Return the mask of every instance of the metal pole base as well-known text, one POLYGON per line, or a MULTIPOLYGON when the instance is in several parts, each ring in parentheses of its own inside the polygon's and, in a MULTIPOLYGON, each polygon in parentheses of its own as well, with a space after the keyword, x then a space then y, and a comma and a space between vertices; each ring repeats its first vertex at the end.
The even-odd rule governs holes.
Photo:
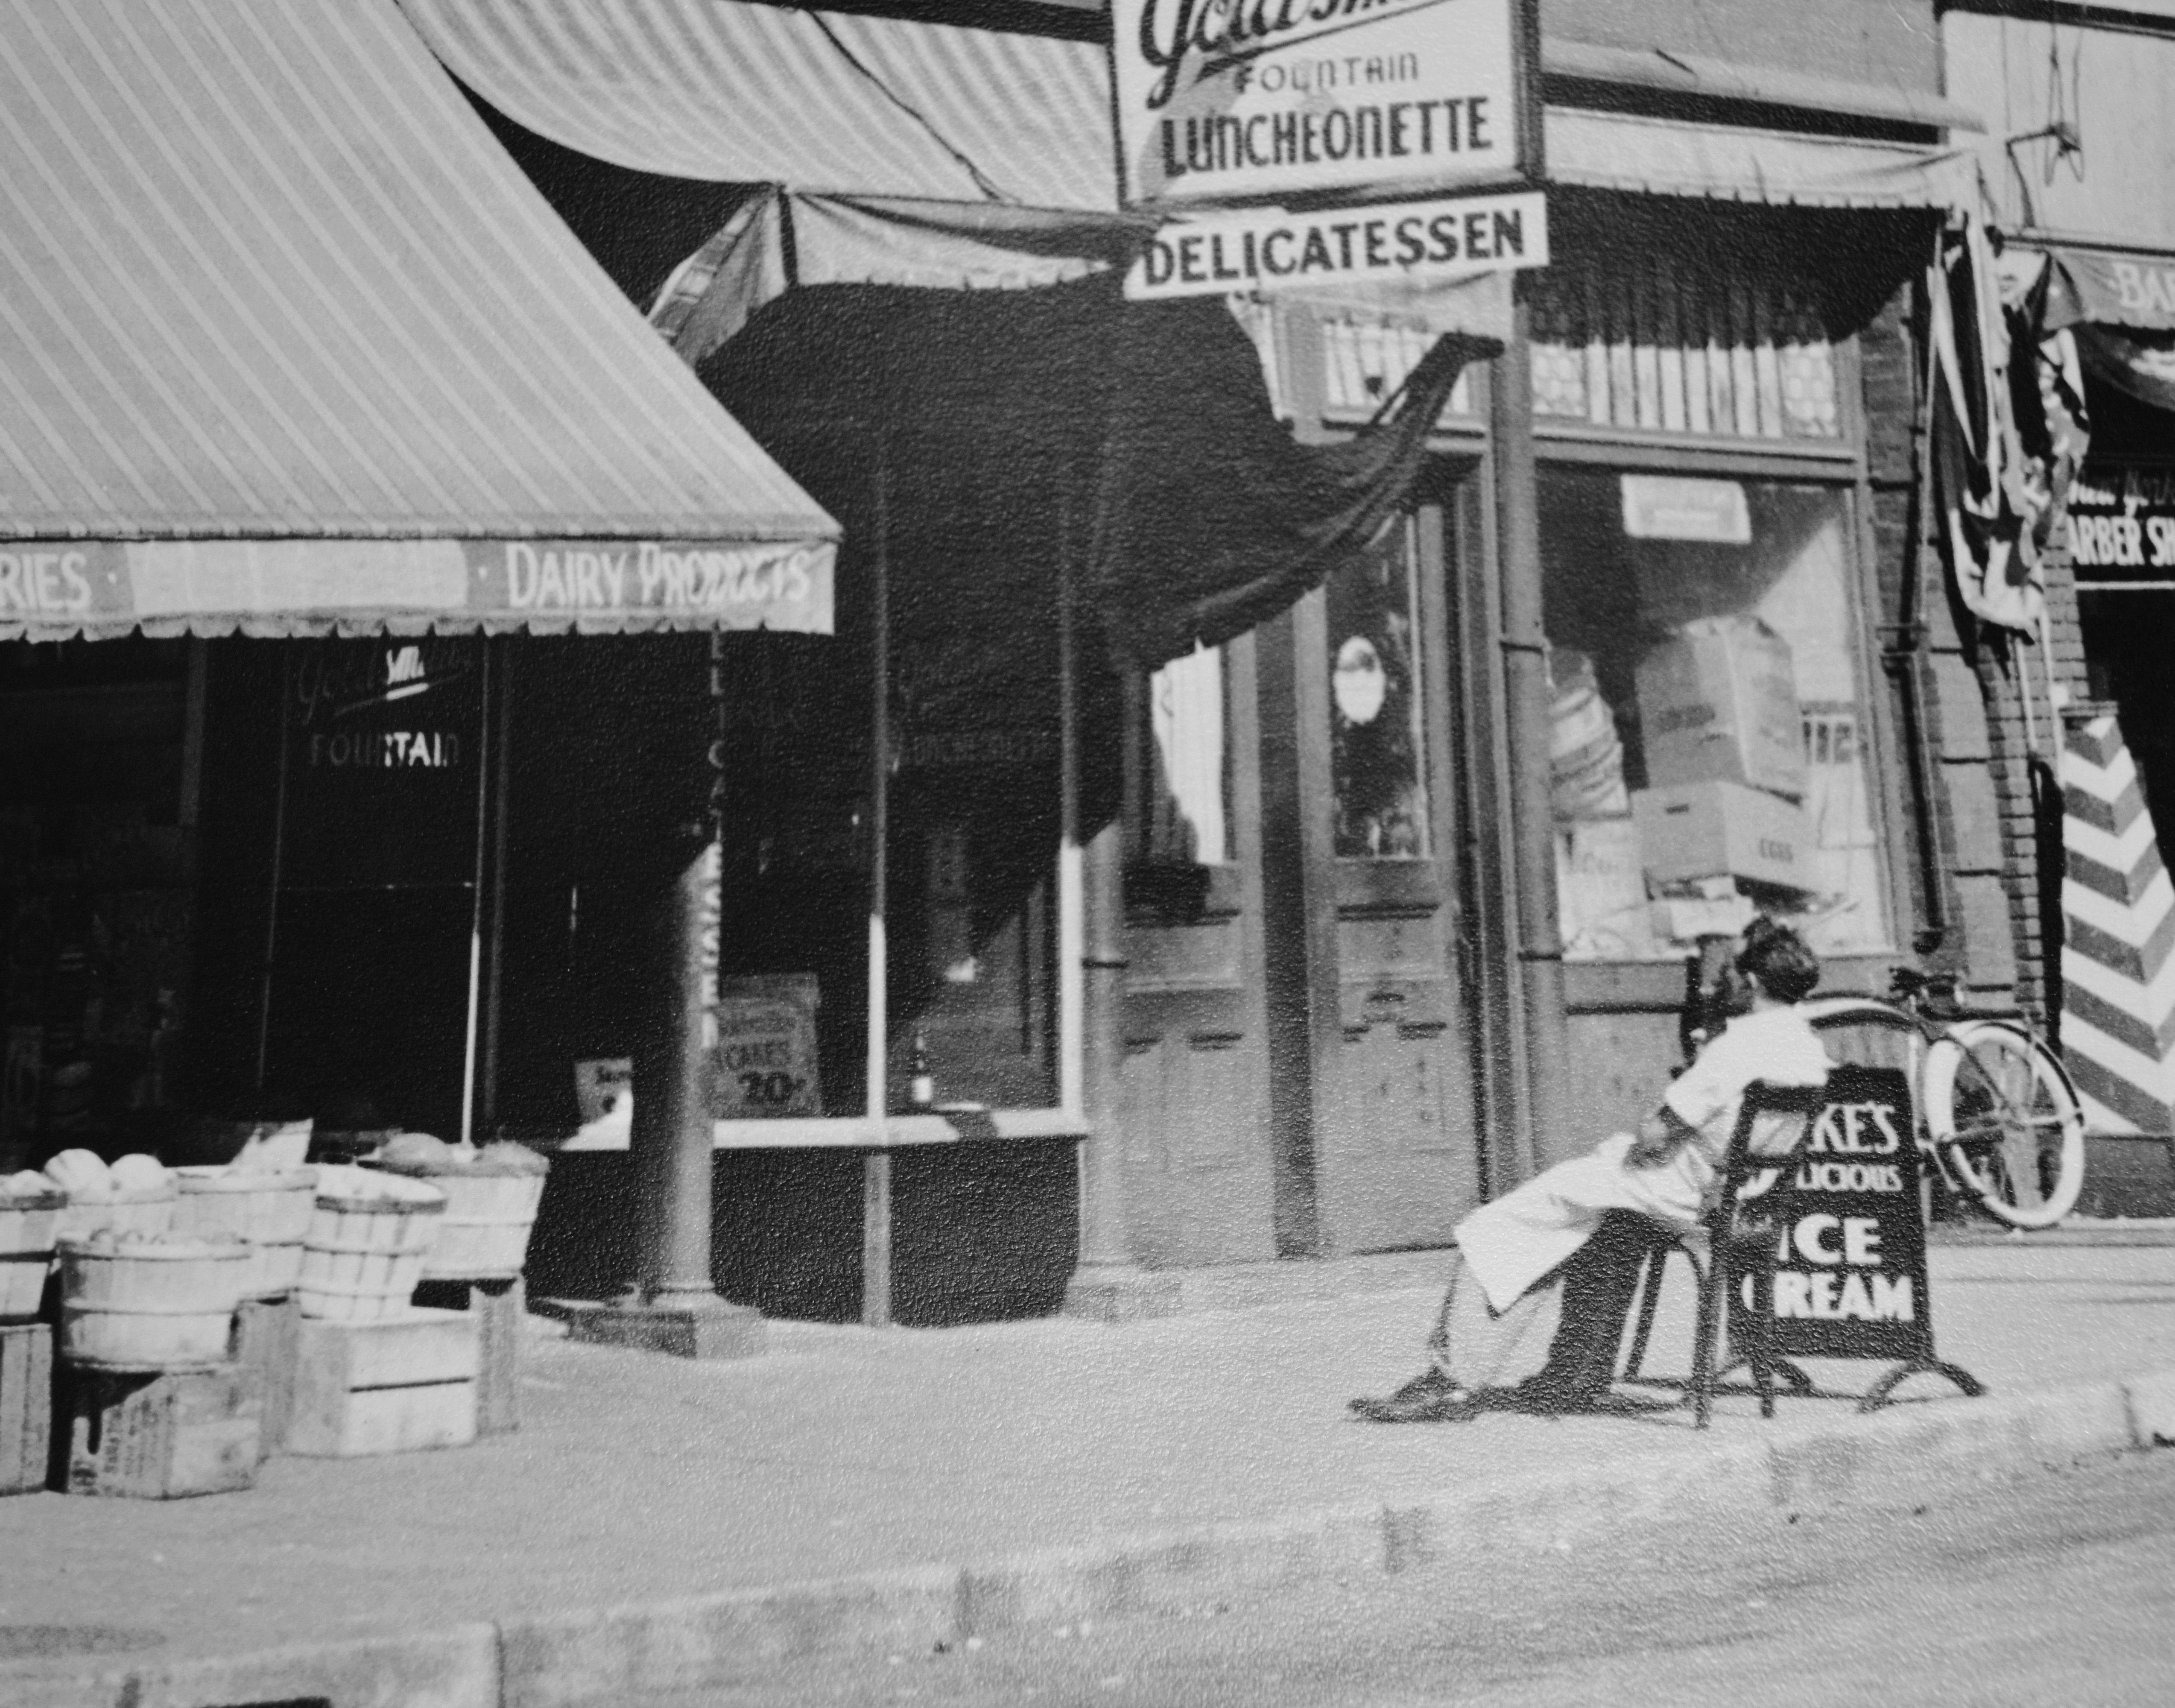
POLYGON ((1182 1291, 1178 1277, 1147 1271, 1128 1264, 1082 1264, 1068 1281, 1061 1311, 1065 1315, 1114 1323, 1175 1315, 1182 1309, 1182 1291))
POLYGON ((715 1295, 661 1293, 648 1300, 629 1298, 603 1304, 582 1304, 561 1308, 571 1338, 578 1342, 647 1351, 692 1359, 719 1360, 759 1356, 765 1349, 764 1320, 757 1309, 730 1304, 715 1295))
POLYGON ((1966 1397, 1982 1396, 1987 1391, 1983 1384, 1960 1366, 1943 1361, 1928 1353, 1906 1359, 1885 1372, 1861 1397, 1858 1409, 1861 1413, 1869 1412, 1890 1402, 1893 1391, 1903 1380, 1916 1374, 1936 1375, 1953 1384, 1966 1397))

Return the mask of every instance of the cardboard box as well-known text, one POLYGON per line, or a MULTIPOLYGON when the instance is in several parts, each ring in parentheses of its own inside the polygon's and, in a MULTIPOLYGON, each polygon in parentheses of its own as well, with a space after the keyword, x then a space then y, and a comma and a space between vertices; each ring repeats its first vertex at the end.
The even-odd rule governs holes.
POLYGON ((1780 635, 1755 617, 1706 618, 1688 624, 1641 661, 1635 676, 1648 783, 1654 787, 1721 781, 1749 784, 1796 800, 1804 794, 1808 775, 1803 725, 1789 647, 1780 635))
POLYGON ((1722 875, 1803 892, 1813 885, 1812 843, 1803 813, 1793 804, 1759 789, 1730 782, 1702 782, 1633 792, 1631 798, 1647 882, 1656 888, 1722 875))

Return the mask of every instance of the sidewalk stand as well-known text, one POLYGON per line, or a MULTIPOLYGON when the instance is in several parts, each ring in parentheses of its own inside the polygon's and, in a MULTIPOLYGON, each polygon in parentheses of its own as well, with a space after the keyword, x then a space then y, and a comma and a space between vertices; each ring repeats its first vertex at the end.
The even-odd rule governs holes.
POLYGON ((102 1234, 86 1239, 62 1238, 57 1249, 62 1270, 60 1346, 62 1356, 78 1367, 132 1373, 210 1368, 227 1361, 234 1315, 252 1266, 251 1250, 242 1240, 171 1236, 138 1240, 102 1234))
POLYGON ((234 1362, 260 1399, 263 1421, 260 1449, 263 1457, 284 1450, 290 1423, 299 1351, 300 1313, 298 1299, 291 1293, 278 1299, 243 1299, 236 1315, 233 1337, 234 1362))
POLYGON ((424 1182, 342 1165, 321 1168, 298 1280, 301 1312, 305 1318, 368 1323, 397 1318, 407 1311, 427 1252, 437 1235, 447 1203, 444 1194, 424 1182))
POLYGON ((69 1494, 165 1499, 251 1488, 263 1453, 262 1400, 238 1366, 225 1366, 160 1375, 117 1373, 83 1367, 65 1371, 67 1434, 63 1486, 69 1494))
POLYGON ((241 1239, 251 1247, 252 1261, 243 1296, 252 1299, 277 1299, 290 1293, 301 1277, 305 1239, 311 1223, 317 1170, 306 1167, 279 1169, 239 1170, 203 1165, 176 1169, 178 1195, 172 1224, 175 1232, 241 1239))
POLYGON ((48 1476, 53 1385, 52 1328, 45 1322, 0 1324, 0 1495, 35 1492, 46 1488, 48 1476))
POLYGON ((68 1196, 57 1187, 8 1194, 4 1185, 0 1185, 0 1323, 35 1320, 39 1315, 68 1196))
POLYGON ((526 1309, 525 1281, 518 1274, 510 1279, 426 1280, 417 1288, 417 1306, 471 1313, 478 1320, 479 1367, 476 1382, 477 1432, 480 1436, 507 1433, 519 1428, 519 1391, 526 1309))
POLYGON ((285 1442, 286 1451, 301 1456, 346 1457, 468 1445, 476 1435, 480 1318, 474 1313, 413 1308, 400 1317, 367 1322, 339 1322, 304 1316, 299 1320, 291 1410, 285 1442))

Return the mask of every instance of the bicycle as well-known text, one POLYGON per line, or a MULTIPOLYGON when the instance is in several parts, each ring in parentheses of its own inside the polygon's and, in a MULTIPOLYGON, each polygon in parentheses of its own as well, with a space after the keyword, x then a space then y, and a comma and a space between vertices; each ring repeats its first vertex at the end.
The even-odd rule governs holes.
POLYGON ((2080 1098, 2064 1065, 2028 1022, 2017 1018, 1972 1012, 1956 1002, 1955 978, 1901 967, 1892 973, 1890 998, 1845 994, 1809 1000, 1803 1006, 1816 1030, 1870 1027, 1903 1033, 1910 1043, 1909 1078, 1919 1103, 1917 1143, 1934 1158, 1939 1178, 1957 1196, 1975 1200, 1997 1220, 2021 1229, 2048 1228, 2070 1212, 2080 1196, 2085 1173, 2084 1116, 2080 1098))

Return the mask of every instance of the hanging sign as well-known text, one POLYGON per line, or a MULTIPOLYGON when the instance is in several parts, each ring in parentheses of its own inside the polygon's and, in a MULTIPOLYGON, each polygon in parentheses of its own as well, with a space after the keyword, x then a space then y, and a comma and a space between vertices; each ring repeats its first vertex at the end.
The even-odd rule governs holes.
MULTIPOLYGON (((1928 1270, 1920 1195, 1920 1156, 1913 1136, 1912 1102, 1906 1077, 1900 1071, 1852 1066, 1838 1070, 1830 1081, 1831 1099, 1815 1118, 1787 1174, 1767 1194, 1749 1201, 1777 1223, 1773 1304, 1776 1350, 1785 1357, 1900 1359, 1933 1356, 1928 1270)), ((1732 1300, 1734 1346, 1747 1343, 1734 1326, 1749 1314, 1751 1278, 1741 1277, 1732 1300)))
POLYGON ((1134 301, 1294 287, 1445 279, 1544 266, 1549 260, 1545 197, 1536 192, 1483 198, 1370 205, 1295 215, 1272 209, 1174 222, 1158 230, 1126 276, 1125 294, 1134 301))
POLYGON ((2073 561, 2078 571, 2088 580, 2123 580, 2122 571, 2159 572, 2161 579, 2175 572, 2175 466, 2088 461, 2069 492, 2069 523, 2073 561))
POLYGON ((1175 202, 1224 203, 1312 191, 1444 190, 1508 183, 1521 175, 1521 58, 1517 0, 1112 0, 1112 52, 1120 155, 1120 200, 1129 206, 1175 202))

